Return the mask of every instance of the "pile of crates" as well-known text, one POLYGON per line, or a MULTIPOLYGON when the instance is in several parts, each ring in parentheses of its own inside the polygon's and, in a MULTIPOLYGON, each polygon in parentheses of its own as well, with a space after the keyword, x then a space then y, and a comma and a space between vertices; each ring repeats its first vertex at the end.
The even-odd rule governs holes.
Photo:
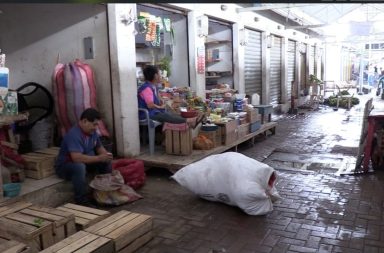
POLYGON ((152 239, 152 230, 153 224, 152 217, 148 215, 130 212, 124 210, 111 215, 110 212, 69 203, 56 208, 39 206, 28 202, 19 201, 0 208, 0 252, 20 252, 24 253, 45 252, 98 252, 102 253, 115 252, 132 252, 136 250, 152 239))

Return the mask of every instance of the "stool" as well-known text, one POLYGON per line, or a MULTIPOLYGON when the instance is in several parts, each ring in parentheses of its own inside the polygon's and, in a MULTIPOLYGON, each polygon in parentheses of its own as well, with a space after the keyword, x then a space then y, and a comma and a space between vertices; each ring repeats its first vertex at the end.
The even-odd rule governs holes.
POLYGON ((191 155, 193 147, 192 138, 192 132, 186 123, 178 124, 164 123, 163 131, 165 131, 165 135, 166 153, 176 155, 191 155))
POLYGON ((261 115, 261 124, 264 124, 264 118, 267 114, 268 116, 268 122, 271 122, 271 115, 273 111, 273 109, 272 105, 257 105, 253 107, 258 108, 259 115, 260 113, 261 115))
POLYGON ((353 96, 351 95, 340 95, 342 96, 338 96, 337 99, 337 108, 339 105, 340 98, 346 98, 348 101, 348 109, 352 108, 351 107, 351 101, 353 96))

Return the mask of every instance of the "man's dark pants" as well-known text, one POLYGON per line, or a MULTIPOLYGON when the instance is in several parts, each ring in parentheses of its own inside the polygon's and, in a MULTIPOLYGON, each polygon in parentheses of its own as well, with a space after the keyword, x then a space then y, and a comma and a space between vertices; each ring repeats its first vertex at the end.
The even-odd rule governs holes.
POLYGON ((74 189, 74 196, 75 202, 79 204, 87 202, 87 191, 88 187, 86 177, 86 171, 94 171, 99 174, 110 173, 112 169, 110 162, 102 162, 100 163, 85 164, 83 163, 67 163, 61 166, 56 168, 56 174, 61 178, 68 180, 72 182, 74 189))

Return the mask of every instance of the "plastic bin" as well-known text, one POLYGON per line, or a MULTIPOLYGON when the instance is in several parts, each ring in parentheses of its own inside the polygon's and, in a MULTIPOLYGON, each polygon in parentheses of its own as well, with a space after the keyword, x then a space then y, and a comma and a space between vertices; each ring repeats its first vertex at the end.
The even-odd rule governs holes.
POLYGON ((8 183, 3 185, 4 196, 7 197, 15 197, 19 195, 21 188, 21 183, 8 183))

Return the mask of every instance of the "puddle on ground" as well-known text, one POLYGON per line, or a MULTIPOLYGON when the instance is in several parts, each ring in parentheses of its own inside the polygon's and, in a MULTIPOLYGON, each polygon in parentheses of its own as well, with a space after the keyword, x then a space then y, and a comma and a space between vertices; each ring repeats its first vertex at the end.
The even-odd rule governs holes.
POLYGON ((356 161, 355 157, 348 156, 344 156, 331 154, 323 155, 301 154, 297 154, 285 152, 275 151, 269 156, 263 162, 278 170, 286 170, 293 171, 310 173, 335 174, 341 175, 342 174, 349 174, 354 172, 356 161))

